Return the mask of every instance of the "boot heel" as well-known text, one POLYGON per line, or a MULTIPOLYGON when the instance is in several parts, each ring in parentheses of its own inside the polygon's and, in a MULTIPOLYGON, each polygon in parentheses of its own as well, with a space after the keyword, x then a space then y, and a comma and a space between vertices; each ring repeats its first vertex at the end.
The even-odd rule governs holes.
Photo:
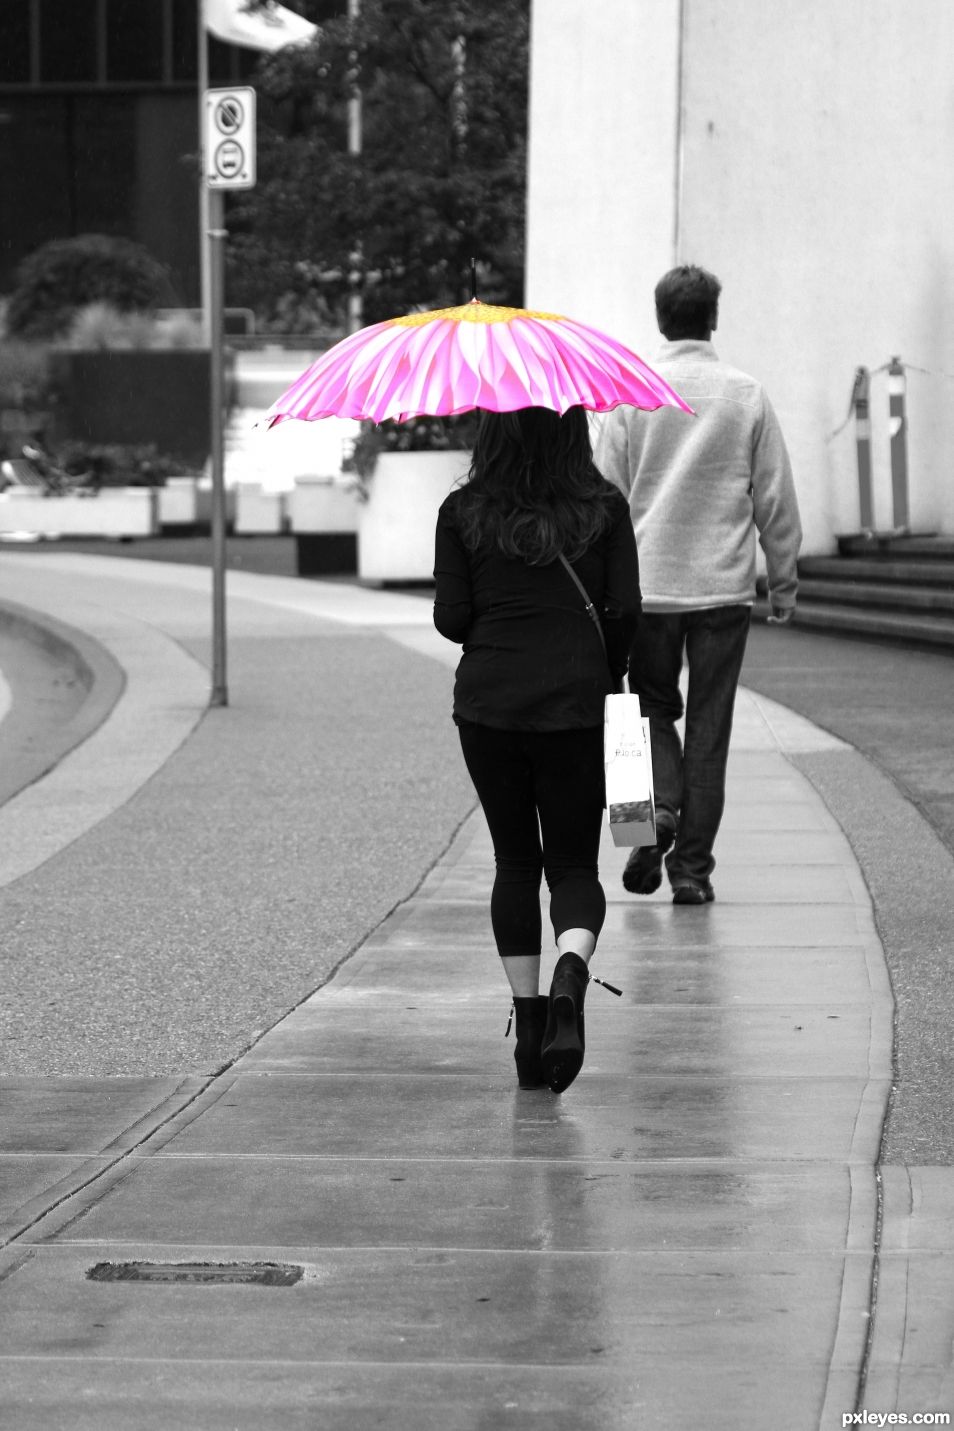
POLYGON ((578 1051, 582 1054, 582 1044, 579 1033, 577 1008, 571 996, 561 995, 554 998, 553 1005, 553 1013, 556 1026, 555 1035, 550 1047, 565 1051, 578 1051))
POLYGON ((589 977, 585 962, 573 953, 567 953, 558 960, 550 990, 548 1019, 541 1055, 544 1076, 553 1092, 560 1093, 572 1083, 582 1068, 585 1044, 583 1008, 586 987, 589 977))
POLYGON ((584 1059, 584 1046, 581 1034, 582 1012, 578 1013, 574 1000, 567 994, 554 999, 552 1007, 554 1023, 554 1031, 552 1040, 543 1051, 542 1058, 543 1070, 552 1091, 556 1093, 564 1091, 575 1079, 581 1070, 584 1059))

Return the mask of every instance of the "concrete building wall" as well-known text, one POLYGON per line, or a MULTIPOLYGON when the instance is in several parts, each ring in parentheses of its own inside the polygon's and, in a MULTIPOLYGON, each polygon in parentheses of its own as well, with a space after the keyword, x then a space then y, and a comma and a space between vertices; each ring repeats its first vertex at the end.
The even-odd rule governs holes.
POLYGON ((532 6, 527 229, 526 304, 567 313, 606 329, 645 355, 658 339, 651 292, 656 278, 671 262, 675 223, 679 2, 675 0, 535 0, 532 6))
MULTIPOLYGON (((650 295, 656 278, 673 262, 698 262, 718 273, 724 285, 717 348, 724 358, 762 377, 781 417, 793 457, 806 532, 805 553, 832 550, 835 534, 859 529, 853 422, 832 436, 847 414, 854 370, 861 363, 875 371, 897 353, 907 366, 911 524, 915 529, 954 532, 954 84, 949 60, 954 54, 954 8, 944 0, 840 0, 766 5, 765 0, 600 0, 534 0, 528 217, 528 302, 561 307, 611 330, 649 358, 657 342, 650 295)), ((872 379, 875 524, 883 530, 893 525, 887 425, 887 380, 883 371, 872 379)))

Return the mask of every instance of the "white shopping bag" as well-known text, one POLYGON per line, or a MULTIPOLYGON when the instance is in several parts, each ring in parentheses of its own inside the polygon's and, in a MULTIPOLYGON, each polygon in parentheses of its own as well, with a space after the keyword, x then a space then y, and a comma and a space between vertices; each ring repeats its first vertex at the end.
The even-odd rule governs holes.
POLYGON ((613 841, 616 846, 635 847, 655 845, 656 835, 649 720, 641 715, 639 697, 625 689, 623 693, 608 695, 605 699, 604 732, 604 753, 607 815, 613 841))

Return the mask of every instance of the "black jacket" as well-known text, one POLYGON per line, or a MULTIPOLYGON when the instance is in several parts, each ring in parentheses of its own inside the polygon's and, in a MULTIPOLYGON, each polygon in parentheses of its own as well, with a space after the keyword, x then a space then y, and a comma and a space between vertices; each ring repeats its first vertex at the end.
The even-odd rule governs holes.
POLYGON ((436 529, 434 626, 448 639, 464 645, 454 691, 454 718, 500 728, 545 731, 592 727, 603 723, 605 694, 619 688, 640 608, 638 561, 630 511, 625 498, 613 488, 611 526, 572 564, 602 620, 610 666, 581 595, 560 561, 537 567, 483 545, 474 553, 464 546, 454 518, 458 494, 453 492, 440 507, 436 529))

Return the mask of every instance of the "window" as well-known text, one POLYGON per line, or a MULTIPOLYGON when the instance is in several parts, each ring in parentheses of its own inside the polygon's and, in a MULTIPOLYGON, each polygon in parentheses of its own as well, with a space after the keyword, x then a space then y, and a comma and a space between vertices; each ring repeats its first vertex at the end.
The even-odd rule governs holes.
POLYGON ((40 80, 46 83, 56 82, 93 83, 97 81, 97 0, 43 0, 40 10, 40 80))
POLYGON ((196 0, 172 0, 172 77, 174 81, 196 81, 198 74, 197 49, 197 23, 196 0))
POLYGON ((164 71, 164 29, 163 20, 164 0, 108 0, 106 26, 107 48, 107 79, 111 82, 133 81, 158 82, 162 80, 164 71))
POLYGON ((30 78, 30 25, 29 0, 4 0, 2 45, 0 43, 0 83, 27 83, 30 78))

